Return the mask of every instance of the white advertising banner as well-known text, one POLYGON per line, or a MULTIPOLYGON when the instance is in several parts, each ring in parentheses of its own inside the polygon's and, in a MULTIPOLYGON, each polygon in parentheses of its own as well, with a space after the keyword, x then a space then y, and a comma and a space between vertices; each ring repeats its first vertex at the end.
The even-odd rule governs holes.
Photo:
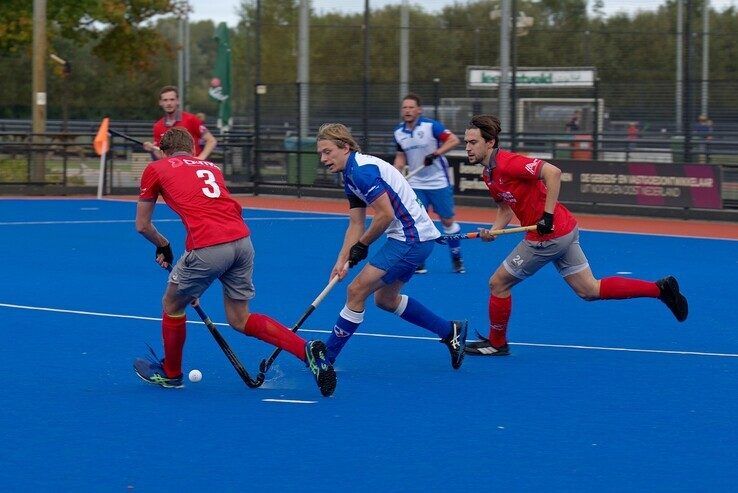
MULTIPOLYGON (((592 68, 518 68, 516 72, 516 86, 520 88, 586 88, 593 87, 596 74, 596 70, 592 68)), ((467 84, 470 89, 497 89, 500 83, 501 71, 494 67, 467 67, 467 84)))

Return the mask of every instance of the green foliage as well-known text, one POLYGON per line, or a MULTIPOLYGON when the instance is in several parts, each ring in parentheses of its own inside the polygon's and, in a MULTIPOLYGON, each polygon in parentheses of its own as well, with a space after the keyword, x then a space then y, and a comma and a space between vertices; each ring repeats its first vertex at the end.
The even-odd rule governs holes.
MULTIPOLYGON (((97 39, 93 50, 94 54, 113 63, 119 68, 130 72, 150 69, 154 62, 150 56, 151 53, 171 53, 172 45, 151 26, 151 20, 157 16, 184 13, 188 8, 187 0, 53 0, 47 2, 46 25, 50 51, 55 51, 61 40, 72 40, 78 46, 97 39)), ((12 54, 28 50, 32 42, 33 30, 33 0, 3 0, 0 4, 0 54, 12 54)))
MULTIPOLYGON (((48 76, 49 118, 59 118, 63 101, 68 105, 70 118, 93 118, 107 114, 120 119, 153 119, 160 114, 155 95, 161 85, 176 83, 177 20, 170 16, 185 8, 185 0, 48 0, 50 49, 71 62, 74 71, 68 79, 52 72, 48 76)), ((586 0, 517 0, 517 10, 536 20, 525 36, 516 37, 518 67, 596 67, 607 106, 655 113, 667 111, 674 99, 676 10, 674 0, 667 0, 658 10, 604 17, 602 1, 594 3, 594 15, 588 14, 586 0)), ((466 65, 499 65, 499 21, 489 20, 496 3, 482 0, 447 5, 439 12, 428 12, 418 5, 410 6, 410 86, 430 88, 435 77, 446 87, 453 87, 453 96, 469 96, 465 88, 466 65)), ((360 87, 364 79, 364 13, 311 12, 310 61, 311 95, 340 93, 342 86, 360 87)), ((30 102, 30 34, 32 26, 32 0, 1 0, 0 9, 0 118, 28 117, 30 102)), ((294 86, 297 74, 298 0, 261 0, 261 83, 269 85, 269 97, 282 96, 281 107, 294 109, 294 86)), ((738 114, 738 104, 731 84, 738 72, 738 13, 735 8, 711 12, 710 64, 711 106, 738 114)), ((231 30, 234 115, 251 115, 256 74, 256 0, 241 0, 238 26, 231 30)), ((370 84, 395 89, 399 78, 399 6, 395 4, 371 11, 370 84)), ((186 101, 190 110, 214 117, 218 106, 206 96, 215 63, 214 23, 206 21, 190 24, 190 83, 186 101)), ((693 15, 695 75, 701 58, 702 38, 700 34, 702 12, 696 7, 693 15)), ((396 95, 378 88, 373 96, 392 100, 396 95)), ((582 92, 564 95, 582 97, 582 92)), ((358 103, 353 97, 347 103, 358 103)))

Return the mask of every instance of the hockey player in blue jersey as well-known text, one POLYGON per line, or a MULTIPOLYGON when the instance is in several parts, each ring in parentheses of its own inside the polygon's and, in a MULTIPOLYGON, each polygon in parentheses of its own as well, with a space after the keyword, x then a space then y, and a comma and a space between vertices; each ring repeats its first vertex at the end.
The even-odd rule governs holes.
MULTIPOLYGON (((397 149, 393 165, 402 171, 406 166, 412 175, 408 180, 416 194, 428 210, 430 207, 440 218, 445 235, 459 233, 461 229, 455 218, 453 189, 448 172, 449 164, 444 154, 460 144, 460 140, 456 135, 446 128, 440 122, 423 116, 421 102, 418 95, 411 93, 403 98, 401 112, 403 122, 396 127, 393 134, 397 149)), ((454 273, 465 273, 459 240, 448 241, 454 273)), ((427 273, 425 265, 420 265, 417 273, 427 273)))
POLYGON ((413 190, 399 171, 389 163, 371 155, 363 154, 347 127, 337 123, 328 123, 320 127, 317 138, 317 150, 321 162, 332 173, 342 173, 345 191, 350 206, 349 223, 341 248, 330 276, 343 278, 347 273, 346 263, 351 268, 367 258, 370 245, 386 233, 387 240, 375 253, 348 287, 347 301, 326 343, 329 359, 333 361, 364 318, 366 299, 373 293, 377 306, 436 334, 450 351, 452 367, 456 369, 463 363, 468 321, 450 321, 439 317, 415 299, 400 293, 402 286, 410 280, 417 268, 425 262, 440 234, 413 190), (365 222, 367 205, 372 207, 374 214, 368 229, 365 222))

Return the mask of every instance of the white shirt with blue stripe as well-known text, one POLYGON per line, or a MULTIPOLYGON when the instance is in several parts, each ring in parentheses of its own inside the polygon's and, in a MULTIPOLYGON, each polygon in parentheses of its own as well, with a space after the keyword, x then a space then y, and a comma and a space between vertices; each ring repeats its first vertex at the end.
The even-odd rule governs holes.
POLYGON ((393 209, 395 217, 386 230, 387 237, 410 243, 434 240, 440 237, 440 233, 433 223, 424 207, 407 181, 393 165, 377 157, 356 152, 351 152, 343 173, 345 194, 348 198, 355 197, 369 205, 386 192, 393 209))
MULTIPOLYGON (((424 158, 438 149, 442 144, 439 137, 447 130, 441 122, 421 116, 412 129, 408 129, 404 122, 397 126, 394 131, 394 137, 398 150, 404 152, 409 172, 424 166, 424 158)), ((443 155, 435 158, 433 163, 409 179, 409 183, 413 188, 424 189, 438 189, 447 187, 451 185, 448 172, 449 163, 443 155)))

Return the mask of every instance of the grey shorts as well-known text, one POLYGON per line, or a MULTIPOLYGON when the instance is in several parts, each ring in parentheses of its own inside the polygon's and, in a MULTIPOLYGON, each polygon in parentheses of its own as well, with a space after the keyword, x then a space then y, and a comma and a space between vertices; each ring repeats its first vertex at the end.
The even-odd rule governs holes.
POLYGON ((255 295, 255 289, 253 284, 254 250, 250 237, 246 237, 235 241, 185 252, 175 265, 169 276, 169 282, 178 285, 178 294, 199 298, 212 283, 218 278, 221 282, 224 295, 235 300, 251 300, 255 295))
POLYGON ((530 277, 549 262, 553 262, 561 276, 565 277, 580 272, 589 266, 588 261, 579 243, 579 230, 577 226, 573 231, 564 236, 550 240, 541 242, 525 240, 521 241, 503 262, 504 268, 513 276, 521 280, 530 277))

